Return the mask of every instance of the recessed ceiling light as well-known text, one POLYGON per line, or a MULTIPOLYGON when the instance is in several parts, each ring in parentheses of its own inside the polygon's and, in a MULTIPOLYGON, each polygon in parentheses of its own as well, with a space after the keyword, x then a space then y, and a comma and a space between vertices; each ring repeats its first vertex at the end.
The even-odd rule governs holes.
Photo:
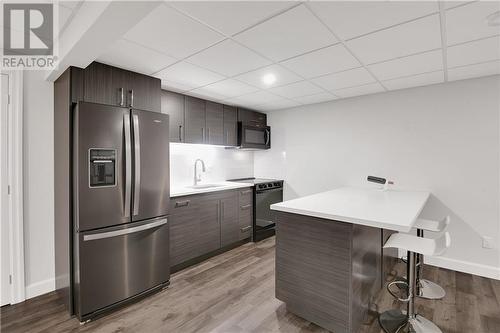
POLYGON ((487 23, 490 26, 500 26, 500 11, 497 11, 491 14, 486 17, 487 23))
POLYGON ((267 85, 269 85, 273 84, 276 80, 276 76, 270 72, 262 77, 262 82, 267 85))

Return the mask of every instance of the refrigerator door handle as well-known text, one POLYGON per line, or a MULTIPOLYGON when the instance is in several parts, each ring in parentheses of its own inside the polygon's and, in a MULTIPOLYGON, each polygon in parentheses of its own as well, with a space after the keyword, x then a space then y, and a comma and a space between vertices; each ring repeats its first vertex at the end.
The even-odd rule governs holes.
POLYGON ((123 118, 124 129, 125 141, 125 166, 124 170, 125 178, 125 188, 124 209, 125 211, 124 216, 129 218, 130 214, 131 194, 131 181, 132 183, 131 174, 132 167, 131 154, 131 144, 130 121, 130 116, 128 112, 123 118))
POLYGON ((86 241, 96 240, 108 238, 130 234, 151 229, 162 226, 168 223, 166 218, 160 220, 143 225, 138 226, 125 229, 116 230, 114 231, 104 232, 93 234, 83 236, 83 240, 86 241))
POLYGON ((135 175, 134 194, 133 211, 133 215, 139 215, 140 194, 141 170, 140 144, 139 121, 138 115, 133 115, 134 142, 134 153, 135 159, 134 164, 135 170, 134 177, 135 175))

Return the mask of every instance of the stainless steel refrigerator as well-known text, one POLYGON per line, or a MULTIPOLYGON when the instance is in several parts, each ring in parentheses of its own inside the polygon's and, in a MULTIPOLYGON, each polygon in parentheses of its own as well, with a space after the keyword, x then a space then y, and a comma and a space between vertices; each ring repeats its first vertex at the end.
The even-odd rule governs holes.
POLYGON ((167 217, 169 202, 169 151, 168 116, 164 114, 99 104, 79 102, 73 114, 73 249, 73 304, 76 315, 82 322, 108 310, 165 287, 169 281, 169 231, 167 217))

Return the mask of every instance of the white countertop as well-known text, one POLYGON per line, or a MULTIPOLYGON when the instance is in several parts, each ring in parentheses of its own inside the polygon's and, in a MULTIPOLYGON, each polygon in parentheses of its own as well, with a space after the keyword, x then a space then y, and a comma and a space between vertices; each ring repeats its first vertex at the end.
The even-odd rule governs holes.
MULTIPOLYGON (((192 188, 187 186, 185 187, 177 187, 171 188, 170 198, 188 195, 193 195, 228 190, 240 188, 251 187, 254 185, 249 183, 234 182, 230 182, 227 181, 223 182, 211 182, 210 184, 218 185, 217 187, 201 188, 192 188)), ((200 185, 204 185, 204 183, 200 183, 200 185)))
POLYGON ((279 211, 333 220, 403 232, 410 232, 412 227, 423 208, 430 194, 429 192, 419 191, 382 190, 370 188, 362 188, 344 187, 271 205, 271 209, 279 211))

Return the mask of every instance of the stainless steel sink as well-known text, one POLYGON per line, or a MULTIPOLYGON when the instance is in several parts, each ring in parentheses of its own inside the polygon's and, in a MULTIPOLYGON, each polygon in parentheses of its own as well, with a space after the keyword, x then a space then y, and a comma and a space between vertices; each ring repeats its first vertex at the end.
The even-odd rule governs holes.
POLYGON ((225 185, 217 184, 200 184, 198 185, 188 186, 188 188, 197 189, 206 189, 219 187, 223 187, 225 185))

